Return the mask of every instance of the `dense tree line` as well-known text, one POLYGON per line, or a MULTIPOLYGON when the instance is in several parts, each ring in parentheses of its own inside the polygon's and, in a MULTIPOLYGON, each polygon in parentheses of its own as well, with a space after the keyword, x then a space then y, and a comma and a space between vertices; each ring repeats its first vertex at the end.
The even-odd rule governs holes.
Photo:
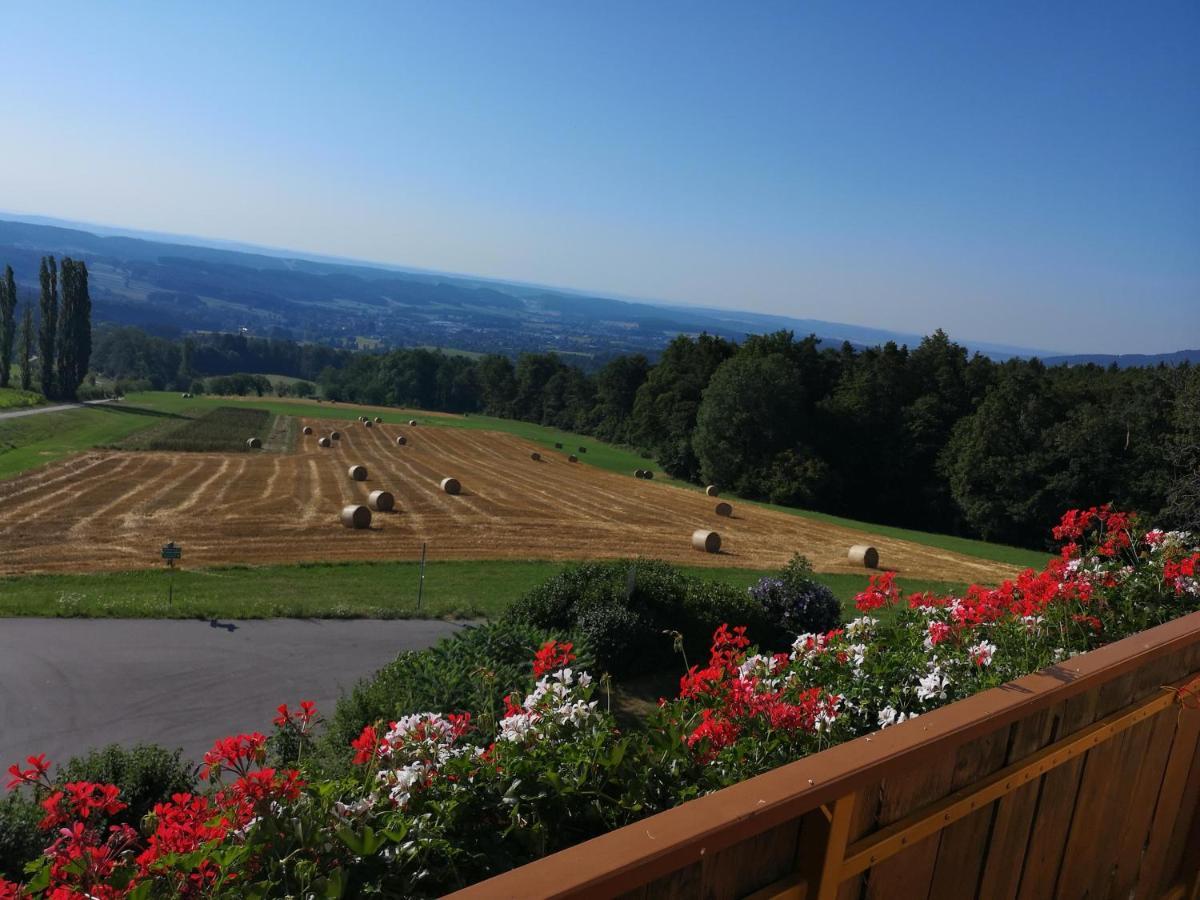
POLYGON ((551 353, 473 360, 420 349, 355 357, 345 368, 322 375, 322 390, 334 399, 486 413, 577 431, 642 448, 672 475, 701 483, 714 482, 745 496, 869 520, 1035 546, 1063 508, 1107 502, 1140 509, 1179 524, 1195 520, 1200 449, 1200 368, 1047 367, 1036 360, 994 361, 960 347, 939 331, 912 349, 890 343, 874 348, 823 347, 814 336, 798 340, 788 332, 749 337, 739 344, 709 335, 676 337, 653 366, 642 356, 618 357, 590 376, 551 353))
POLYGON ((106 327, 98 331, 92 363, 94 371, 114 379, 141 381, 156 389, 188 390, 196 380, 210 376, 245 374, 278 374, 314 381, 324 369, 342 366, 354 356, 351 352, 314 344, 304 344, 286 340, 259 338, 238 334, 203 334, 176 340, 153 336, 135 327, 106 327))

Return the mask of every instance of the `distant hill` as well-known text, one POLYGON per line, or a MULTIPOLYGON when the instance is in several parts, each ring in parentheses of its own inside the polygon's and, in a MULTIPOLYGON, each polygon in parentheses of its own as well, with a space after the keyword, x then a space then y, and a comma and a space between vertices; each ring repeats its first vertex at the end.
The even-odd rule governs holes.
POLYGON ((1177 365, 1187 362, 1193 364, 1200 364, 1200 349, 1193 349, 1157 354, 1086 354, 1043 357, 1043 362, 1049 365, 1058 365, 1063 364, 1071 366, 1093 364, 1107 367, 1114 364, 1121 368, 1156 366, 1160 364, 1177 365))
MULTIPOLYGON (((478 352, 553 350, 598 362, 619 353, 642 352, 652 356, 676 335, 707 332, 738 340, 749 334, 786 329, 836 345, 846 341, 859 347, 893 341, 915 347, 921 335, 814 319, 601 297, 581 292, 326 257, 303 255, 231 242, 183 238, 27 216, 7 216, 0 223, 0 262, 10 262, 26 292, 36 291, 38 260, 43 254, 72 255, 88 262, 96 320, 134 325, 168 336, 194 331, 237 331, 345 346, 439 346, 478 352)), ((1124 360, 1136 357, 1068 357, 1033 348, 958 339, 962 345, 997 359, 1033 356, 1066 362, 1124 360)))

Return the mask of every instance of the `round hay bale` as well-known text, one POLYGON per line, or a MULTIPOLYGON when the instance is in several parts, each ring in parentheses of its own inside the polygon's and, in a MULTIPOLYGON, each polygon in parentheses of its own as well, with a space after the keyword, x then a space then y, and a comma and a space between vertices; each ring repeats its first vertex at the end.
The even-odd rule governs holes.
POLYGON ((705 490, 706 495, 710 497, 719 497, 719 491, 716 485, 708 485, 705 490))
POLYGON ((262 444, 260 439, 256 437, 248 438, 246 442, 248 448, 253 449, 257 449, 261 448, 262 444))
POLYGON ((715 514, 722 517, 728 517, 732 516, 732 506, 726 502, 720 502, 715 507, 715 514))
POLYGON ((577 463, 578 461, 578 457, 572 454, 568 456, 568 462, 573 463, 577 463))
POLYGON ((341 435, 339 431, 334 431, 330 433, 330 438, 335 441, 339 440, 341 439, 341 435))
POLYGON ((407 441, 406 437, 402 435, 397 436, 395 441, 398 446, 402 446, 406 445, 407 441))
POLYGON ((364 466, 355 464, 348 467, 348 475, 351 480, 358 481, 365 481, 367 478, 367 470, 364 466))
POLYGON ((181 398, 185 399, 189 399, 189 394, 185 392, 181 394, 181 398))
POLYGON ((378 416, 377 415, 374 419, 375 423, 379 424, 383 423, 383 421, 382 417, 378 416))
POLYGON ((853 545, 848 552, 848 560, 852 565, 861 566, 873 569, 878 568, 879 560, 879 555, 877 550, 873 547, 866 545, 853 545))
POLYGON ((563 443, 561 442, 556 442, 555 445, 554 445, 556 449, 563 449, 563 443))
POLYGON ((369 428, 373 427, 373 423, 369 420, 367 420, 363 423, 365 428, 369 428))
POLYGON ((586 453, 588 449, 584 446, 580 446, 579 448, 578 446, 578 452, 581 453, 586 453))
POLYGON ((531 460, 536 462, 541 460, 541 456, 539 452, 533 451, 530 455, 531 460))
POLYGON ((328 448, 332 446, 332 440, 327 436, 323 436, 319 438, 318 443, 319 447, 328 448))
POLYGON ((414 419, 410 419, 408 422, 409 427, 410 426, 416 426, 418 421, 414 419))
POLYGON ((694 549, 708 553, 715 553, 719 552, 721 545, 721 536, 716 532, 703 529, 699 529, 693 532, 692 539, 692 545, 694 549))
POLYGON ((652 480, 654 476, 653 470, 644 470, 644 478, 648 480, 652 480))
POLYGON ((372 509, 381 512, 389 512, 394 509, 395 503, 393 494, 387 491, 381 490, 371 491, 368 497, 368 506, 372 509))
POLYGON ((304 426, 301 432, 305 435, 313 435, 313 430, 311 426, 304 426))
POLYGON ((442 480, 440 484, 441 489, 446 493, 452 495, 456 495, 460 493, 461 489, 460 483, 456 478, 448 477, 442 480))
POLYGON ((357 529, 365 529, 370 527, 372 516, 370 509, 366 506, 362 505, 351 504, 344 507, 341 513, 341 520, 343 525, 348 528, 357 529))
POLYGON ((636 469, 634 473, 636 478, 643 479, 645 474, 644 470, 639 468, 640 469, 636 469))

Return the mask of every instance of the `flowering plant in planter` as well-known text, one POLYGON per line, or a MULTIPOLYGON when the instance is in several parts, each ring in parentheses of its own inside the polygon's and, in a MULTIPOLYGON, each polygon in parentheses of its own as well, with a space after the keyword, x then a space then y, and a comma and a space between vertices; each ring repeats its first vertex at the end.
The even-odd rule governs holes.
POLYGON ((664 700, 639 728, 620 728, 590 675, 576 668, 572 644, 550 640, 537 652, 527 690, 504 697, 502 713, 423 712, 366 725, 353 741, 354 775, 329 779, 310 769, 309 743, 318 718, 311 704, 279 709, 274 738, 255 733, 223 739, 205 757, 206 792, 177 794, 155 807, 138 828, 103 824, 125 804, 117 787, 87 782, 54 785, 42 756, 10 768, 10 787, 34 792, 44 811, 45 849, 20 885, 0 879, 0 900, 29 897, 90 898, 430 895, 478 879, 861 734, 899 724, 945 704, 1200 607, 1200 547, 1188 533, 1146 530, 1127 514, 1101 507, 1068 512, 1054 532, 1064 548, 1040 573, 1030 570, 996 587, 973 586, 961 596, 903 595, 891 572, 876 575, 856 600, 861 616, 836 628, 797 635, 786 652, 758 653, 743 625, 723 625, 714 633, 708 662, 686 670, 676 699, 664 700))

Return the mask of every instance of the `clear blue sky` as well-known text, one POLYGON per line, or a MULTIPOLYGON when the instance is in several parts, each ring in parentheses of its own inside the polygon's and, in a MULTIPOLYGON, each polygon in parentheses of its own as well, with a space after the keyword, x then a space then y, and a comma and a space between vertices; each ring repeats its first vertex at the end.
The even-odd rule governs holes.
POLYGON ((941 326, 960 337, 1079 351, 1162 351, 1200 344, 1200 2, 705 3, 649 3, 13 3, 0 14, 0 208, 663 300, 750 309, 923 332, 941 326))

